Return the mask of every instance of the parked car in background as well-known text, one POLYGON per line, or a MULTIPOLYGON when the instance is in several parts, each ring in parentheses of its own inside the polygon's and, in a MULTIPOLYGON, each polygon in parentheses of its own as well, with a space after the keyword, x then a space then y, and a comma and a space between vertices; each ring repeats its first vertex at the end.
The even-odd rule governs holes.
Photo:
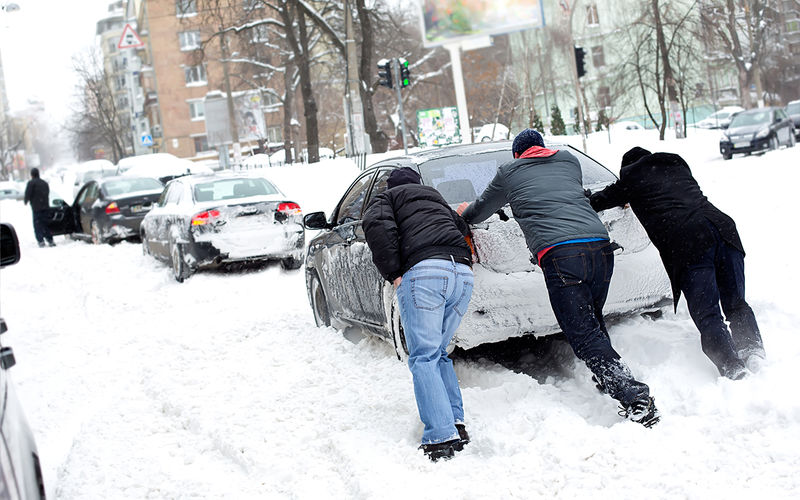
POLYGON ((14 182, 10 181, 0 182, 0 199, 24 200, 24 187, 14 182))
POLYGON ((778 149, 782 145, 792 148, 795 144, 795 133, 792 121, 786 114, 783 108, 773 107, 767 107, 748 110, 736 114, 720 140, 719 147, 724 160, 732 159, 733 154, 742 153, 746 154, 778 149))
MULTIPOLYGON (((15 387, 11 380, 9 370, 16 364, 13 349, 2 342, 3 335, 8 329, 4 319, 0 317, 0 499, 45 499, 45 491, 39 456, 34 438, 15 392, 15 387)), ((17 263, 20 258, 20 249, 14 227, 3 222, 0 226, 0 268, 17 263)))
POLYGON ((633 121, 629 121, 621 121, 615 122, 611 124, 611 131, 614 132, 636 130, 646 130, 643 126, 637 122, 633 121))
MULTIPOLYGON (((407 353, 393 286, 383 279, 374 265, 362 226, 362 214, 373 199, 386 189, 389 175, 396 168, 409 166, 420 173, 424 184, 436 188, 454 209, 462 202, 473 202, 493 178, 499 165, 512 159, 510 141, 444 147, 385 160, 362 172, 345 192, 329 217, 322 212, 309 213, 304 219, 306 229, 321 230, 308 244, 305 264, 308 295, 317 326, 359 326, 393 344, 401 360, 407 353)), ((533 264, 521 230, 507 205, 504 210, 472 228, 477 262, 474 266, 475 279, 472 300, 453 341, 455 345, 467 348, 529 334, 540 336, 558 332, 559 328, 549 304, 548 295, 541 269, 533 264)), ((657 252, 630 209, 616 208, 602 212, 601 217, 612 237, 623 248, 617 258, 604 313, 611 316, 627 315, 654 309, 670 302, 670 286, 657 252)), ((595 191, 617 180, 613 173, 581 152, 567 145, 549 143, 548 147, 570 151, 581 162, 584 186, 595 191)))
POLYGON ((177 177, 185 175, 198 174, 208 174, 213 173, 213 170, 205 164, 195 163, 189 160, 179 158, 169 153, 154 153, 124 158, 118 162, 118 170, 121 175, 139 177, 149 177, 157 179, 164 183, 177 177))
POLYGON ((494 124, 485 124, 480 127, 473 128, 474 142, 481 142, 500 141, 509 139, 509 134, 510 132, 508 127, 499 123, 494 124))
POLYGON ((733 117, 736 114, 744 110, 744 108, 737 106, 727 106, 719 110, 712 113, 707 117, 693 124, 695 127, 709 129, 723 129, 728 127, 733 117))
POLYGON ((117 168, 110 160, 100 159, 96 160, 92 160, 79 164, 75 172, 75 179, 73 185, 73 197, 77 196, 78 192, 84 184, 91 180, 98 179, 105 177, 117 175, 117 168))
POLYGON ((302 265, 305 236, 299 204, 287 199, 275 185, 263 178, 247 174, 222 172, 214 175, 198 175, 177 178, 169 182, 154 208, 145 217, 140 230, 144 253, 170 263, 175 280, 182 282, 198 269, 217 267, 230 263, 280 260, 283 269, 297 269, 302 265))
POLYGON ((795 136, 796 141, 800 141, 800 100, 796 100, 788 103, 785 109, 786 113, 792 121, 794 126, 795 136))
POLYGON ((95 244, 112 243, 130 239, 138 239, 141 221, 160 196, 164 188, 163 184, 155 178, 139 177, 114 176, 89 181, 81 189, 71 206, 62 200, 52 199, 49 227, 54 235, 69 234, 76 238, 90 241, 95 244))

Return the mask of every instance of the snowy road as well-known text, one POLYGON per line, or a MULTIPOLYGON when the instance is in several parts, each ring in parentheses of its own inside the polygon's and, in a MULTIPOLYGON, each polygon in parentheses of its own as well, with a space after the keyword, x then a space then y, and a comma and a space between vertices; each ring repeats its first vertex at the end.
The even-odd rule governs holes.
MULTIPOLYGON (((796 377, 800 348, 797 279, 800 275, 795 199, 800 179, 800 148, 724 162, 708 146, 695 141, 652 145, 685 154, 709 199, 737 220, 747 252, 748 297, 758 317, 770 360, 761 372, 737 383, 721 379, 700 350, 699 337, 682 302, 677 314, 667 311, 663 320, 630 319, 611 328, 612 341, 637 376, 649 384, 662 412, 662 423, 650 430, 618 418, 613 400, 596 392, 584 366, 567 366, 566 376, 537 380, 484 362, 458 363, 471 442, 454 460, 432 464, 416 449, 421 432, 407 367, 397 361, 389 344, 369 338, 354 342, 332 329, 315 328, 306 295, 303 271, 283 271, 277 265, 247 272, 200 272, 181 285, 172 280, 167 267, 143 256, 139 245, 94 246, 57 237, 57 248, 36 248, 28 209, 19 202, 0 201, 0 220, 14 223, 22 241, 22 262, 2 271, 0 282, 2 313, 10 326, 3 343, 13 347, 18 363, 11 371, 38 443, 49 497, 67 499, 216 498, 608 498, 617 497, 668 498, 796 498, 800 491, 800 396, 796 377)), ((602 133, 589 148, 597 158, 617 162, 625 143, 609 148, 602 133)), ((286 169, 274 172, 279 186, 302 190, 309 176, 286 169)), ((296 196, 307 213, 311 198, 323 206, 336 198, 313 198, 326 188, 318 186, 296 196)), ((346 185, 354 172, 342 167, 340 183, 346 185)))

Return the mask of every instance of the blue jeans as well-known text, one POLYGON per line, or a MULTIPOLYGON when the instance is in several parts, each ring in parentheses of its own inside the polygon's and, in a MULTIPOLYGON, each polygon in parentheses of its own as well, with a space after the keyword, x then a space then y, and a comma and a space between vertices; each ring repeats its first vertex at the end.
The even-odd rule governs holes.
POLYGON ((649 396, 649 386, 634 379, 628 368, 621 360, 619 355, 612 347, 602 315, 614 266, 613 250, 608 240, 591 242, 566 244, 553 247, 543 257, 540 264, 544 274, 551 305, 559 325, 578 358, 584 361, 608 394, 625 406, 649 396))
POLYGON ((422 444, 439 443, 459 438, 455 424, 465 421, 461 394, 452 361, 448 357, 446 349, 462 319, 471 298, 474 280, 472 270, 467 265, 439 259, 428 259, 420 262, 404 274, 400 285, 396 291, 401 319, 409 352, 408 365, 413 377, 414 390, 420 418, 424 425, 422 444))
POLYGON ((33 222, 35 238, 40 245, 43 244, 45 239, 46 239, 48 243, 53 243, 53 237, 48 225, 50 211, 46 209, 44 210, 33 211, 33 222))
POLYGON ((703 351, 719 369, 721 374, 731 367, 741 364, 739 352, 745 358, 754 352, 763 354, 763 343, 753 311, 745 300, 744 255, 741 251, 725 243, 717 229, 708 223, 715 237, 715 245, 690 264, 682 274, 680 280, 680 288, 685 296, 690 315, 701 334, 701 344, 703 351), (720 311, 720 305, 726 318, 730 323, 730 334, 720 311))

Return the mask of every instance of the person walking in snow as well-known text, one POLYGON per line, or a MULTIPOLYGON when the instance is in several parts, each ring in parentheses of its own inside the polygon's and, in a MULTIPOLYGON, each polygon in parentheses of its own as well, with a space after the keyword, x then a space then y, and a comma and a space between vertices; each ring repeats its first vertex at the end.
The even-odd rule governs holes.
POLYGON ((528 248, 543 272, 552 308, 559 325, 576 355, 592 372, 598 388, 618 401, 621 406, 620 414, 649 428, 660 419, 648 386, 636 380, 611 344, 602 314, 614 265, 613 248, 606 229, 584 195, 581 166, 570 152, 545 148, 541 134, 532 129, 526 129, 516 136, 512 145, 514 159, 499 166, 496 175, 477 200, 470 204, 465 202, 457 208, 467 223, 482 222, 509 202, 511 209, 524 234, 528 248))
POLYGON ((49 184, 40 177, 38 168, 32 168, 30 173, 31 177, 26 186, 24 197, 24 204, 30 203, 33 216, 33 224, 35 237, 39 246, 45 247, 45 239, 50 247, 55 246, 52 235, 48 226, 49 190, 49 184))
POLYGON ((692 319, 700 332, 702 349, 723 376, 736 380, 745 376, 747 367, 755 371, 765 358, 765 351, 754 313, 745 300, 744 251, 734 220, 710 203, 694 178, 687 163, 679 155, 667 153, 653 153, 636 146, 623 155, 619 181, 590 196, 591 205, 597 211, 628 204, 643 226, 659 253, 671 283, 675 310, 683 292, 692 319), (720 312, 720 305, 730 325, 730 333, 720 312))
POLYGON ((388 178, 388 188, 370 203, 363 218, 363 228, 373 261, 383 277, 394 285, 409 354, 408 365, 411 372, 419 415, 424 427, 420 448, 432 461, 451 457, 470 441, 464 422, 463 403, 457 377, 446 350, 466 310, 472 295, 473 281, 471 251, 465 238, 469 233, 469 227, 451 208, 436 189, 421 185, 421 177, 413 168, 403 167, 393 171, 388 178))

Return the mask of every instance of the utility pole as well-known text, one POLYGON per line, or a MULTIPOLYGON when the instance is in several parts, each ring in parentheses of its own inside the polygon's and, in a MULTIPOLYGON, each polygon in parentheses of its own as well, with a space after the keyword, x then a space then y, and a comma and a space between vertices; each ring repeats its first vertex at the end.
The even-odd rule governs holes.
POLYGON ((360 95, 360 79, 358 75, 357 58, 352 17, 349 1, 345 0, 344 4, 345 20, 345 53, 346 73, 347 83, 345 89, 345 101, 348 137, 348 149, 350 154, 354 156, 365 154, 367 150, 365 140, 365 131, 363 105, 360 95))
POLYGON ((581 96, 580 82, 578 72, 578 60, 574 57, 575 53, 575 44, 573 35, 572 23, 576 5, 577 6, 578 0, 575 0, 569 11, 568 29, 570 46, 573 50, 572 66, 574 83, 575 83, 575 94, 578 112, 577 117, 579 121, 579 130, 581 131, 583 151, 587 152, 585 122, 583 112, 583 106, 581 96))
POLYGON ((406 129, 401 92, 401 88, 403 85, 400 68, 400 64, 397 58, 392 59, 393 66, 393 70, 396 78, 395 79, 397 83, 396 88, 396 92, 398 103, 399 115, 399 119, 401 123, 402 136, 404 152, 407 156, 408 152, 406 138, 406 129))
MULTIPOLYGON (((230 81, 226 40, 224 32, 224 27, 220 27, 220 43, 222 64, 225 89, 227 96, 227 105, 231 131, 231 139, 233 144, 234 164, 238 166, 241 162, 241 146, 239 142, 238 126, 236 116, 230 81)), ((219 153, 227 155, 227 147, 219 153)), ((227 164, 227 157, 224 163, 227 164)))

